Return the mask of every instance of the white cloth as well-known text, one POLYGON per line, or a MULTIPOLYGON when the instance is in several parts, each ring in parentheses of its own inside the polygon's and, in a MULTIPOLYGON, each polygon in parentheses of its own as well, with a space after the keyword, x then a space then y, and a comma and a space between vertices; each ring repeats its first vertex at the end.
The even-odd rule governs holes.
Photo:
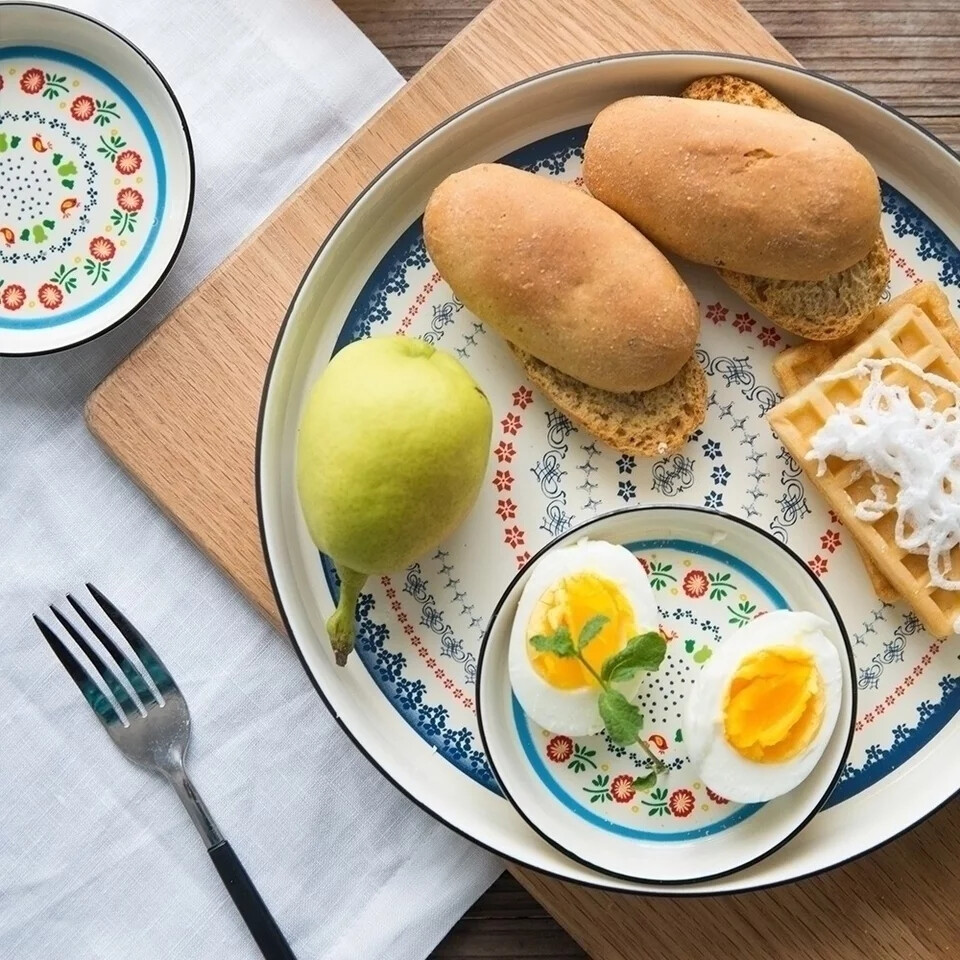
POLYGON ((194 723, 189 771, 301 960, 400 960, 423 957, 503 867, 498 861, 445 829, 402 797, 351 745, 318 699, 286 641, 263 622, 221 574, 173 527, 96 444, 82 423, 82 402, 121 357, 401 84, 397 73, 329 0, 74 0, 74 5, 112 24, 145 50, 172 83, 189 119, 197 155, 197 203, 187 245, 169 280, 144 311, 101 340, 58 356, 0 361, 0 956, 6 960, 198 960, 254 958, 259 955, 172 789, 129 763, 109 740, 29 619, 90 579, 126 610, 159 650, 188 699, 194 723))

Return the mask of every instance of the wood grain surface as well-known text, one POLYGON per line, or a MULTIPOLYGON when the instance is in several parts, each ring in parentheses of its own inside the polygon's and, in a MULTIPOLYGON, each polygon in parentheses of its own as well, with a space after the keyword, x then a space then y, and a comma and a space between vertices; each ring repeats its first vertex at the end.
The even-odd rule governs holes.
MULTIPOLYGON (((561 62, 628 49, 684 47, 739 50, 782 59, 787 55, 729 0, 498 0, 471 29, 443 52, 373 121, 192 296, 91 398, 87 416, 94 432, 169 514, 232 575, 265 612, 276 620, 256 535, 252 481, 253 429, 266 360, 284 308, 303 268, 340 211, 371 176, 401 148, 447 113, 514 79, 561 62), (257 277, 270 276, 268 303, 257 277), (259 304, 255 318, 244 311, 250 302, 259 304)), ((821 878, 759 894, 716 900, 623 898, 563 885, 527 872, 513 871, 542 907, 509 878, 502 879, 462 920, 435 953, 436 958, 573 958, 586 954, 551 918, 551 913, 595 958, 720 958, 808 960, 924 960, 955 955, 960 946, 960 809, 954 804, 908 836, 859 862, 821 878)), ((960 145, 960 4, 954 0, 798 0, 748 0, 747 6, 801 61, 883 97, 956 147, 960 145)), ((340 0, 341 6, 408 77, 486 5, 478 0, 340 0)))

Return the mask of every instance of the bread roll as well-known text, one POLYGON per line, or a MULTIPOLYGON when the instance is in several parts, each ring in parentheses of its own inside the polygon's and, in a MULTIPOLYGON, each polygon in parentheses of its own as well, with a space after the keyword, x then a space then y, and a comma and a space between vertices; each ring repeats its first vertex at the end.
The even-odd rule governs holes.
POLYGON ((672 379, 692 354, 699 329, 699 311, 693 296, 666 258, 623 218, 575 186, 498 164, 481 164, 448 177, 433 192, 424 215, 424 241, 435 266, 457 296, 475 314, 518 348, 589 386, 616 393, 650 390, 672 379))
POLYGON ((593 195, 629 220, 658 246, 693 261, 746 274, 781 280, 819 280, 849 267, 866 257, 878 236, 881 209, 878 179, 869 162, 835 132, 789 113, 729 103, 664 97, 637 97, 616 102, 600 112, 591 127, 585 147, 584 179, 593 195))

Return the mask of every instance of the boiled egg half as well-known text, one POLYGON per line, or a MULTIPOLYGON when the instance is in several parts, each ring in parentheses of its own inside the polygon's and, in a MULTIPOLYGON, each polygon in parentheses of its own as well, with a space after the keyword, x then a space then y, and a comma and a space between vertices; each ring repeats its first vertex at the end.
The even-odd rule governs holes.
MULTIPOLYGON (((578 659, 538 650, 529 642, 533 636, 551 634, 564 625, 576 641, 584 625, 598 614, 608 618, 598 634, 583 651, 584 659, 598 675, 606 658, 622 650, 633 636, 658 629, 659 617, 656 601, 642 565, 627 548, 607 542, 586 540, 548 552, 534 564, 519 601, 510 636, 509 673, 512 690, 528 717, 549 731, 574 736, 596 734, 605 727, 598 710, 599 683, 578 659)), ((646 674, 640 672, 630 679, 614 685, 629 700, 634 700, 646 674)))
POLYGON ((838 718, 843 692, 840 654, 826 634, 827 622, 807 612, 777 611, 759 617, 723 640, 701 671, 685 704, 683 729, 689 753, 705 785, 728 799, 742 803, 767 801, 795 789, 812 771, 826 748, 838 718))

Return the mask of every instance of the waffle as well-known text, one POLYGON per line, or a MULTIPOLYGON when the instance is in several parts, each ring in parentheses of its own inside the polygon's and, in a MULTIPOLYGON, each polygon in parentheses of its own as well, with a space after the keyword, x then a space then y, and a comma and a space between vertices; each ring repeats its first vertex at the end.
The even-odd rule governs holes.
POLYGON ((782 351, 773 362, 774 372, 785 396, 795 393, 856 346, 905 305, 915 305, 927 315, 956 353, 960 356, 960 329, 951 313, 947 297, 937 283, 923 282, 892 298, 888 303, 880 305, 867 316, 855 332, 847 337, 835 341, 817 342, 806 342, 782 351))
MULTIPOLYGON (((845 353, 853 348, 905 305, 915 305, 927 315, 956 353, 960 356, 960 330, 950 311, 947 297, 939 286, 931 282, 923 282, 909 289, 876 308, 863 322, 855 333, 840 340, 829 342, 808 342, 789 348, 778 355, 773 365, 775 374, 785 396, 795 393, 834 363, 845 353)), ((861 547, 857 544, 868 576, 878 598, 885 603, 894 603, 899 597, 897 591, 861 547)))
MULTIPOLYGON (((857 478, 858 463, 828 457, 825 474, 817 476, 817 462, 805 459, 811 448, 811 439, 840 404, 857 404, 866 382, 861 376, 834 380, 820 375, 771 410, 767 417, 774 431, 898 594, 912 607, 926 628, 937 637, 952 634, 960 612, 960 593, 931 586, 926 556, 906 552, 897 546, 894 535, 896 514, 893 510, 872 524, 856 518, 854 511, 859 502, 872 497, 872 488, 878 483, 885 487, 889 501, 896 499, 896 483, 868 473, 857 478)), ((855 367, 861 359, 891 357, 905 359, 923 370, 960 385, 960 359, 925 311, 914 304, 906 304, 830 368, 830 374, 855 367)), ((907 385, 914 397, 932 391, 937 393, 937 408, 943 409, 954 404, 954 397, 945 391, 937 391, 909 371, 894 365, 884 370, 883 381, 907 385)), ((950 554, 954 570, 960 570, 960 546, 950 554)))

